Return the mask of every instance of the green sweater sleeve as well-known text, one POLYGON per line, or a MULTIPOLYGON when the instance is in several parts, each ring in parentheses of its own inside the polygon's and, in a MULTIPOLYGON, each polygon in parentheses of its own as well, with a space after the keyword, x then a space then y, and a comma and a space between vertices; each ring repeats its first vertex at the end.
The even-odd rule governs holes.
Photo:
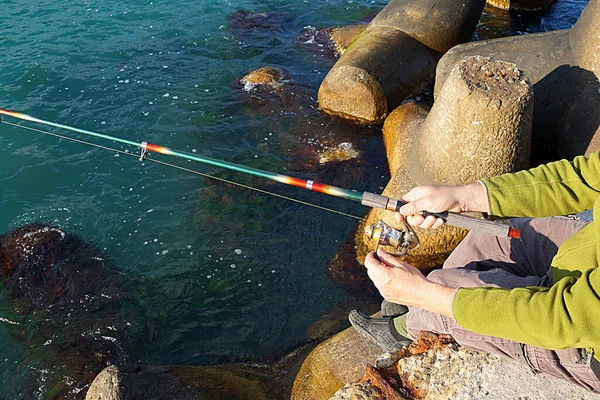
POLYGON ((600 343, 600 319, 597 314, 600 307, 600 299, 594 289, 599 287, 600 271, 594 269, 586 272, 578 279, 571 277, 564 278, 550 288, 519 288, 515 289, 481 288, 462 288, 457 291, 453 305, 455 320, 463 327, 479 334, 493 336, 548 349, 580 348, 597 347, 600 343))
POLYGON ((563 160, 547 164, 528 170, 493 177, 482 180, 488 192, 491 214, 500 217, 543 217, 569 214, 592 208, 595 200, 600 193, 600 152, 592 153, 589 158, 582 156, 577 157, 571 162, 563 160))
MULTIPOLYGON (((580 239, 584 242, 591 240, 595 245, 595 260, 587 260, 579 255, 577 251, 565 252, 560 262, 564 268, 580 271, 582 274, 567 275, 560 279, 550 288, 533 287, 512 289, 492 288, 461 288, 457 290, 453 303, 454 316, 458 324, 476 333, 503 338, 548 349, 600 347, 600 319, 597 314, 600 309, 600 272, 598 256, 600 252, 600 196, 593 205, 595 222, 591 224, 593 231, 591 237, 580 239)), ((577 234, 571 239, 576 239, 582 235, 577 234)))

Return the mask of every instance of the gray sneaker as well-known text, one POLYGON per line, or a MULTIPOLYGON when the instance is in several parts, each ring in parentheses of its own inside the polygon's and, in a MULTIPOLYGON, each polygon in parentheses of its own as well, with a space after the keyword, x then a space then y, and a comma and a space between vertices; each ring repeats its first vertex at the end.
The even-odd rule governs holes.
POLYGON ((352 325, 360 335, 377 345, 383 350, 390 353, 399 350, 412 343, 411 339, 406 338, 398 333, 394 326, 393 317, 373 318, 366 315, 356 310, 352 310, 349 315, 349 320, 352 325))

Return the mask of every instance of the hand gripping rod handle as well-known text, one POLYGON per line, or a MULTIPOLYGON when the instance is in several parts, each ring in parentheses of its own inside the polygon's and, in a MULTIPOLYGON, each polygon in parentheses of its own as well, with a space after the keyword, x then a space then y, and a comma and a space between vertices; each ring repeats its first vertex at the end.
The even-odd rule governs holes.
MULTIPOLYGON (((423 211, 422 214, 425 217, 432 215, 442 219, 449 225, 470 230, 475 230, 479 232, 483 232, 500 237, 520 238, 520 231, 501 221, 493 221, 453 212, 444 212, 434 213, 427 211, 423 211)), ((389 197, 368 192, 364 192, 360 203, 366 206, 396 212, 406 203, 389 197)))

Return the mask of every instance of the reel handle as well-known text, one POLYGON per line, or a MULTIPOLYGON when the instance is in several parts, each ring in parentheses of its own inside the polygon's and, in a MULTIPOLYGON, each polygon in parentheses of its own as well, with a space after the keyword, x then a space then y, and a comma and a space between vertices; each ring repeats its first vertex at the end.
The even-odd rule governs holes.
MULTIPOLYGON (((503 237, 520 238, 520 230, 513 228, 508 224, 501 221, 493 221, 453 212, 438 212, 434 213, 427 211, 423 211, 422 214, 425 218, 430 215, 443 219, 447 224, 465 229, 488 233, 496 236, 503 237)), ((402 201, 385 196, 368 192, 364 192, 361 201, 362 205, 397 212, 406 203, 402 201)))

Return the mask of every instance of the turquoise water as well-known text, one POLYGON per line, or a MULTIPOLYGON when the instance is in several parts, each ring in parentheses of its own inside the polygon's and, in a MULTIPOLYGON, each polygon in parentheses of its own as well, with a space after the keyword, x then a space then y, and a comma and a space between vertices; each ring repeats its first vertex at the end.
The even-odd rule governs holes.
MULTIPOLYGON (((323 27, 347 24, 378 12, 387 1, 214 1, 11 1, 4 1, 0 28, 2 69, 0 73, 0 107, 13 109, 45 119, 134 140, 157 143, 183 150, 361 190, 380 191, 388 179, 378 128, 360 128, 321 116, 315 108, 317 88, 334 61, 297 39, 298 33, 307 26, 323 27), (267 64, 288 70, 295 88, 290 105, 254 109, 235 82, 245 74, 267 64), (361 151, 362 160, 350 168, 317 165, 315 149, 348 141, 361 151), (239 30, 229 25, 227 16, 240 9, 278 13, 270 28, 239 30)), ((201 364, 265 359, 294 348, 305 340, 307 328, 335 305, 348 299, 348 294, 329 279, 325 263, 331 259, 356 224, 354 220, 265 195, 241 190, 178 170, 0 124, 0 232, 31 222, 48 222, 99 246, 118 269, 131 278, 131 289, 140 296, 134 307, 138 321, 154 320, 153 337, 137 337, 132 361, 148 364, 201 364)), ((521 15, 488 10, 476 37, 485 37, 488 31, 506 35, 564 28, 573 25, 586 1, 561 0, 550 11, 521 15)), ((9 322, 0 322, 0 382, 6 398, 18 398, 25 370, 35 370, 40 399, 47 395, 43 382, 48 374, 35 351, 6 333, 9 322)), ((178 164, 361 216, 367 210, 356 204, 182 162, 178 164)), ((103 143, 125 151, 121 145, 103 143)))

